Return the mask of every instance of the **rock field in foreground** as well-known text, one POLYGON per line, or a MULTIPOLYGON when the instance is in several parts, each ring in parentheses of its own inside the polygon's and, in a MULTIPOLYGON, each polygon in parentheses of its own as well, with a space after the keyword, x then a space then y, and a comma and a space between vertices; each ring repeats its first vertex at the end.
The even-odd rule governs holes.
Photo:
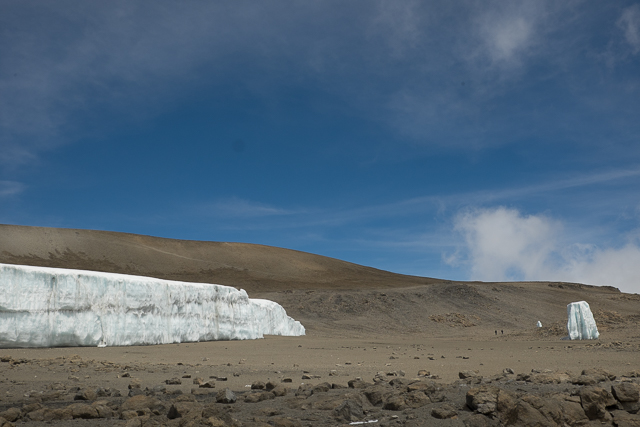
MULTIPOLYGON (((111 372, 128 381, 127 389, 83 386, 79 377, 69 376, 68 381, 48 383, 42 390, 29 390, 21 396, 6 398, 4 390, 0 406, 0 427, 16 425, 187 426, 327 426, 374 421, 365 425, 390 426, 454 425, 465 426, 498 426, 503 425, 526 426, 640 426, 640 371, 631 371, 619 376, 602 369, 586 369, 579 373, 539 370, 517 374, 508 368, 493 377, 481 377, 474 370, 461 371, 457 381, 445 385, 427 371, 419 371, 414 378, 401 371, 380 372, 373 378, 355 378, 343 383, 323 382, 309 374, 314 383, 291 388, 293 379, 263 382, 256 378, 245 380, 249 383, 243 391, 233 391, 225 386, 225 378, 201 378, 190 374, 167 378, 161 383, 146 383, 144 376, 128 372, 127 367, 75 357, 51 362, 111 372), (189 384, 190 393, 177 387, 189 384)), ((0 360, 2 371, 44 362, 40 360, 14 359, 4 355, 0 360)))

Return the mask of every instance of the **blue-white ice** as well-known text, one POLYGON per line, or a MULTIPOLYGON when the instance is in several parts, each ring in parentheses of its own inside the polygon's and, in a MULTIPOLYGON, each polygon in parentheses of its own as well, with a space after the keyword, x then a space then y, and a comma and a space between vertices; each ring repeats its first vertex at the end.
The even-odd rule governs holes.
POLYGON ((305 334, 305 328, 289 316, 279 304, 268 300, 250 299, 245 291, 226 286, 163 280, 147 277, 77 270, 0 264, 0 347, 111 346, 142 345, 221 340, 261 338, 265 335, 299 336, 305 334))
POLYGON ((567 307, 568 320, 567 327, 570 340, 598 339, 599 335, 596 324, 588 303, 583 301, 568 304, 567 307))

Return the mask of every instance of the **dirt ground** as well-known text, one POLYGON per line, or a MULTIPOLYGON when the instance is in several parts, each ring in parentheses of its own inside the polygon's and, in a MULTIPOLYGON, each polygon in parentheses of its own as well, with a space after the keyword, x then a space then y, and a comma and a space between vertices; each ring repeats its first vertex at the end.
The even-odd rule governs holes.
MULTIPOLYGON (((404 372, 406 376, 415 377, 420 370, 427 370, 440 381, 447 383, 456 380, 460 371, 477 370, 480 375, 489 376, 511 367, 516 373, 527 373, 534 369, 549 369, 578 372, 588 368, 603 368, 620 375, 628 371, 640 369, 640 338, 620 344, 605 338, 597 341, 511 340, 508 335, 483 340, 469 339, 447 339, 423 337, 380 337, 375 339, 308 337, 283 337, 267 336, 264 340, 226 341, 149 346, 96 348, 0 349, 0 355, 36 362, 29 365, 0 364, 0 392, 4 402, 22 398, 29 390, 43 390, 47 384, 70 380, 84 387, 116 387, 125 393, 131 377, 143 379, 145 385, 152 386, 164 383, 168 379, 189 374, 194 378, 226 377, 217 384, 241 392, 254 381, 281 381, 289 377, 291 388, 304 384, 316 384, 327 381, 347 385, 348 380, 360 377, 369 381, 379 372, 404 372), (55 362, 71 359, 76 355, 82 360, 97 362, 86 368, 55 362), (118 367, 106 371, 95 368, 103 361, 118 367), (311 379, 301 379, 305 373, 318 377, 311 379), (127 371, 130 377, 121 377, 127 371)), ((171 386, 188 393, 194 384, 185 380, 182 385, 171 386)))

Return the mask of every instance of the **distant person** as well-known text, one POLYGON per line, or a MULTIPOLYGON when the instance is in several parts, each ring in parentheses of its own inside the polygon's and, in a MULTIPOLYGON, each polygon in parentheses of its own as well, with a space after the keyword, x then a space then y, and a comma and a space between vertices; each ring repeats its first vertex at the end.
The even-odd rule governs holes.
POLYGON ((497 337, 497 330, 495 330, 495 334, 497 337))

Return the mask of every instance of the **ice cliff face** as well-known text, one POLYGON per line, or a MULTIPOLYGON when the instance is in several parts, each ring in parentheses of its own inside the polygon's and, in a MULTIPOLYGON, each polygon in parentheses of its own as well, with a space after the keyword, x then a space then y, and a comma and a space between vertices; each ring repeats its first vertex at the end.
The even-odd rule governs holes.
POLYGON ((249 299, 245 291, 226 286, 172 281, 138 276, 65 269, 0 264, 0 347, 107 346, 142 345, 221 340, 262 338, 264 334, 294 336, 305 335, 305 329, 300 323, 290 318, 279 304, 271 301, 249 299))
POLYGON ((568 304, 567 307, 568 320, 567 327, 570 340, 594 339, 598 339, 599 335, 596 324, 588 303, 583 301, 568 304))

